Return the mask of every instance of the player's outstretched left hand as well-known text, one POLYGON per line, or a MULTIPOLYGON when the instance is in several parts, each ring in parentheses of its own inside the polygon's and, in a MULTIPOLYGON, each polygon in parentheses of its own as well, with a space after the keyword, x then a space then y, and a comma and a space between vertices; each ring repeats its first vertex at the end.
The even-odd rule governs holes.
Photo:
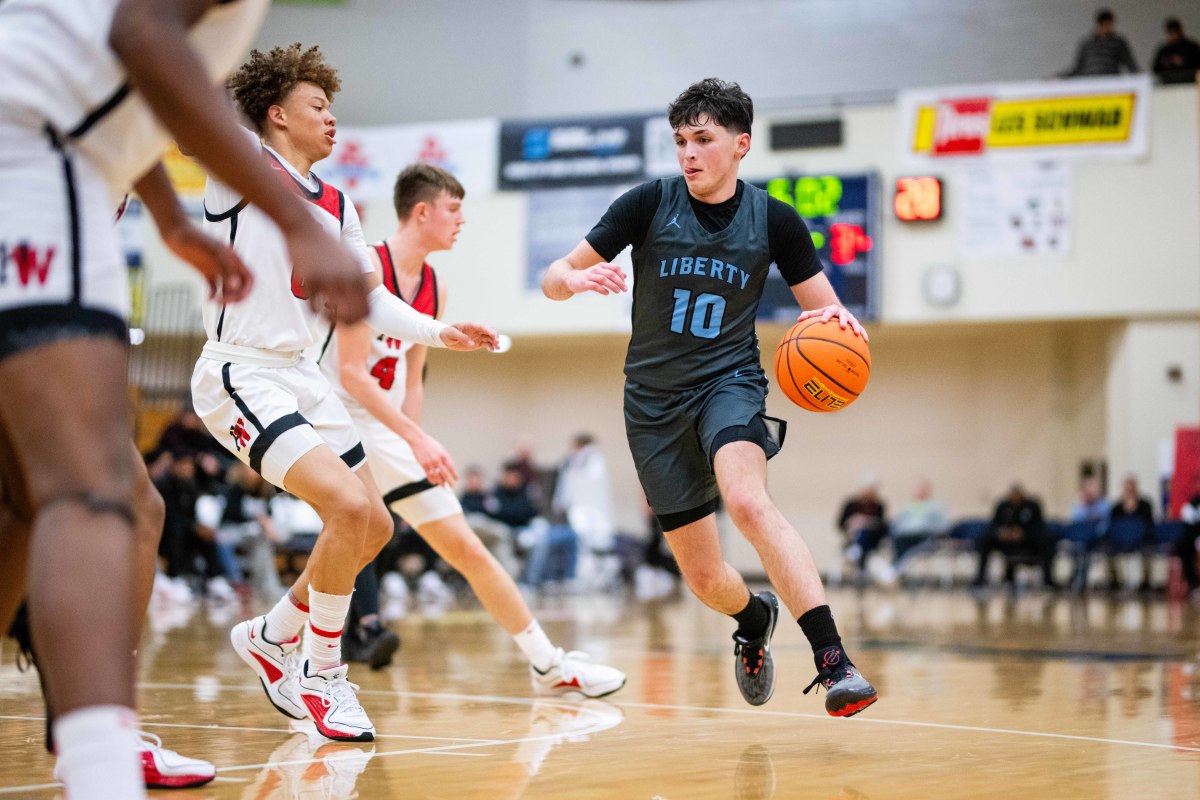
POLYGON ((854 333, 866 341, 870 340, 865 330, 852 313, 842 306, 837 304, 832 304, 825 307, 805 311, 797 317, 797 322, 817 317, 823 322, 827 322, 836 316, 839 322, 839 326, 844 329, 849 326, 854 333))
POLYGON ((205 234, 192 224, 187 223, 176 226, 162 237, 165 243, 172 253, 192 266, 204 277, 208 285, 211 298, 223 303, 235 303, 248 296, 253 284, 253 276, 232 247, 205 234))
POLYGON ((448 349, 460 351, 468 351, 478 349, 496 350, 499 345, 499 336, 495 330, 487 326, 470 322, 453 324, 443 330, 440 335, 441 339, 448 349))

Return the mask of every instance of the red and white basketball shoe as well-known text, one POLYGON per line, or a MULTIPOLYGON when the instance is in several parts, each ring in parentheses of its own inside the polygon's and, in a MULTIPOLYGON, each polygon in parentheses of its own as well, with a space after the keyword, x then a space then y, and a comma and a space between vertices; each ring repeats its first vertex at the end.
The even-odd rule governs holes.
POLYGON ((294 719, 303 719, 308 716, 304 705, 299 696, 297 680, 301 662, 298 637, 289 642, 278 644, 265 639, 266 616, 261 616, 238 624, 231 630, 230 639, 233 647, 245 663, 252 668, 259 679, 272 705, 284 715, 294 719))
MULTIPOLYGON (((139 745, 139 755, 141 760, 145 785, 149 789, 166 788, 189 788, 207 784, 215 778, 216 772, 214 765, 206 761, 185 757, 174 751, 163 747, 160 737, 138 729, 139 745)), ((56 780, 61 780, 57 763, 54 772, 56 780)))
POLYGON ((214 765, 206 761, 186 757, 162 746, 162 741, 158 736, 138 730, 141 748, 140 752, 146 788, 188 788, 202 785, 214 780, 216 773, 214 765))
POLYGON ((340 741, 373 741, 376 730, 358 701, 355 692, 359 687, 347 680, 348 666, 343 664, 318 670, 313 674, 309 674, 309 664, 306 659, 298 674, 299 696, 319 732, 327 738, 340 741))
POLYGON ((612 694, 624 686, 626 677, 624 673, 610 666, 591 663, 588 654, 578 651, 565 652, 559 648, 551 665, 544 673, 531 665, 531 681, 535 694, 547 696, 577 693, 589 698, 598 698, 612 694))

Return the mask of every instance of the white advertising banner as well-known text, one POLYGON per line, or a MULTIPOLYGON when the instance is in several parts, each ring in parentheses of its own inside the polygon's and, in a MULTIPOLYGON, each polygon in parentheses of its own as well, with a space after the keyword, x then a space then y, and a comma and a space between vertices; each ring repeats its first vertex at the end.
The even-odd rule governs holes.
POLYGON ((415 162, 426 162, 445 168, 457 177, 470 195, 495 193, 498 156, 499 121, 494 118, 462 121, 366 127, 340 127, 337 132, 337 143, 330 157, 316 166, 315 171, 321 178, 343 190, 356 202, 373 198, 391 198, 396 175, 405 167, 415 162))
POLYGON ((1050 159, 1083 157, 1134 158, 1147 154, 1151 81, 1147 75, 965 86, 901 91, 898 100, 902 160, 907 168, 925 169, 951 161, 1005 158, 1050 159))
POLYGON ((983 162, 964 168, 963 173, 959 237, 962 256, 966 259, 1008 259, 1026 256, 1068 256, 1072 243, 1072 183, 1070 170, 1061 162, 1041 162, 994 164, 983 162))

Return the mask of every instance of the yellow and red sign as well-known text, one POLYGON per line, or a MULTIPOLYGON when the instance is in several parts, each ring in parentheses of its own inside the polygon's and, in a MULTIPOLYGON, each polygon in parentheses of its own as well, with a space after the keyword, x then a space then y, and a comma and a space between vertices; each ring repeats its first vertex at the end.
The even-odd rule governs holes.
POLYGON ((1144 75, 1124 78, 1083 79, 903 92, 899 98, 905 159, 908 163, 927 162, 950 157, 985 157, 997 155, 1018 155, 1035 158, 1090 155, 1136 157, 1146 153, 1150 83, 1144 75))

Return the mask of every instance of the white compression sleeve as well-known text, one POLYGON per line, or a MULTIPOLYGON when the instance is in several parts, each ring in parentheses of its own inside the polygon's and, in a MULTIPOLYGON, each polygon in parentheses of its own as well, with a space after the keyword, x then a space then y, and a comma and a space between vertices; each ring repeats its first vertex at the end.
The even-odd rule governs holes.
POLYGON ((369 309, 367 323, 378 332, 391 337, 431 347, 446 347, 440 336, 441 331, 449 326, 433 318, 420 313, 407 304, 390 293, 384 286, 379 285, 368 295, 369 309))

